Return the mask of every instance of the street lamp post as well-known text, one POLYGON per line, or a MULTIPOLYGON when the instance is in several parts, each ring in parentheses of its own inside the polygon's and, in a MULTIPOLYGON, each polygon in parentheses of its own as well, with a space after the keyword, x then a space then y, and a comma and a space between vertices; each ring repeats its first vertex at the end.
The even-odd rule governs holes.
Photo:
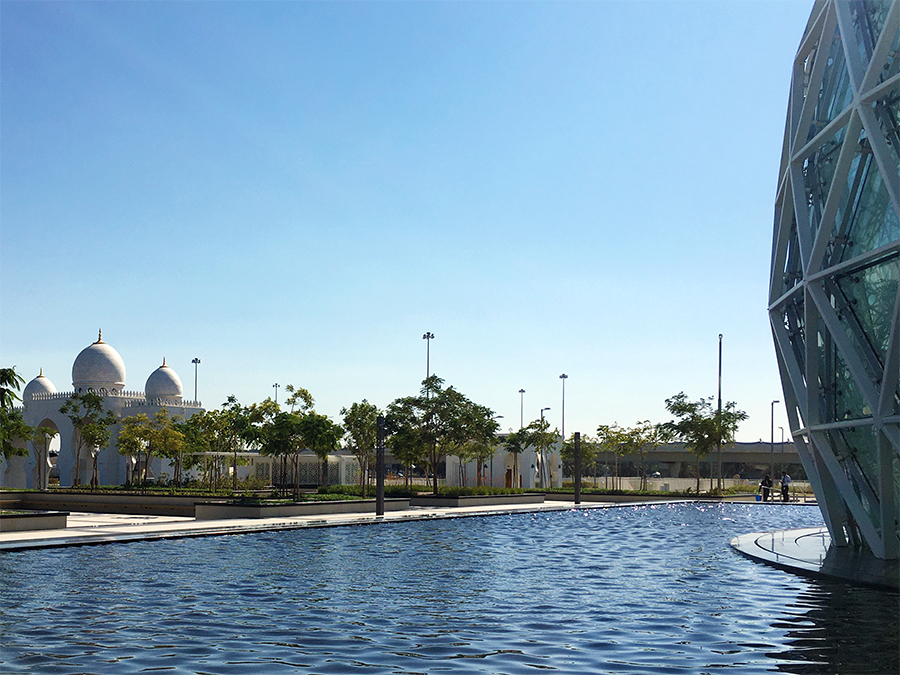
POLYGON ((431 332, 427 332, 423 335, 423 339, 426 340, 426 380, 430 375, 430 340, 434 339, 435 335, 431 332))
POLYGON ((540 409, 540 417, 542 424, 544 420, 544 411, 547 411, 551 409, 550 407, 545 407, 540 409))
POLYGON ((192 362, 195 366, 195 393, 194 400, 196 403, 198 394, 197 393, 197 378, 198 366, 201 362, 201 360, 195 357, 192 362))
POLYGON ((276 405, 278 401, 277 397, 278 395, 278 388, 281 386, 277 383, 273 383, 273 387, 275 390, 275 401, 276 405))
POLYGON ((774 467, 774 405, 781 401, 775 400, 771 402, 771 434, 770 439, 771 457, 770 478, 774 481, 775 476, 774 467))
MULTIPOLYGON (((723 335, 719 333, 718 338, 718 395, 717 420, 720 426, 721 424, 722 400, 721 387, 722 389, 722 341, 723 335)), ((722 475, 722 457, 721 434, 721 428, 717 432, 717 442, 718 478, 717 485, 720 492, 723 488, 722 475)))
POLYGON ((562 396, 561 419, 561 429, 562 441, 564 444, 565 440, 564 426, 565 420, 565 382, 568 377, 569 376, 564 373, 559 376, 562 381, 562 396))
POLYGON ((524 427, 524 396, 525 390, 521 389, 519 390, 520 396, 520 429, 524 427))

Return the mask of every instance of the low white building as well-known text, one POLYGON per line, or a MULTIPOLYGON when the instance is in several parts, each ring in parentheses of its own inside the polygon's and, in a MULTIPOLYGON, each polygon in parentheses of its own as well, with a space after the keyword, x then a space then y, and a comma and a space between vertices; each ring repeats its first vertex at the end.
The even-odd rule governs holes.
MULTIPOLYGON (((537 449, 531 445, 517 455, 499 447, 495 451, 482 465, 482 485, 491 487, 532 489, 546 485, 546 487, 562 487, 562 464, 557 444, 545 453, 543 461, 537 449)), ((446 486, 477 486, 478 469, 477 464, 474 460, 461 465, 459 457, 449 455, 446 459, 446 486)))
MULTIPOLYGON (((96 341, 78 354, 72 368, 72 390, 59 392, 49 378, 42 372, 25 386, 22 395, 24 422, 30 426, 49 428, 58 433, 49 444, 28 445, 29 455, 0 462, 0 485, 9 488, 45 488, 48 484, 51 453, 56 450, 60 484, 64 486, 72 485, 77 474, 82 484, 89 484, 93 471, 93 456, 90 449, 83 450, 77 468, 75 455, 77 433, 70 419, 59 411, 73 393, 93 392, 103 396, 103 409, 112 411, 118 420, 143 413, 151 417, 165 406, 172 416, 178 415, 186 419, 202 410, 199 401, 184 401, 182 383, 176 372, 164 362, 148 376, 143 392, 125 390, 125 364, 118 352, 102 340, 102 332, 96 341)), ((99 484, 124 484, 133 460, 118 453, 117 444, 120 422, 111 427, 111 443, 97 454, 99 484)), ((154 459, 151 463, 151 474, 158 475, 165 460, 154 459)))

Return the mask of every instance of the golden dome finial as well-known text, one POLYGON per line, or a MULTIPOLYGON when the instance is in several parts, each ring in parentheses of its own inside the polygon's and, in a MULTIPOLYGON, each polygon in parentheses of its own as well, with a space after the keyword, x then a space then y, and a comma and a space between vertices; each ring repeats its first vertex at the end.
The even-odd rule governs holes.
POLYGON ((40 369, 39 376, 37 377, 43 377, 42 366, 40 369))
POLYGON ((167 367, 166 364, 166 360, 164 356, 163 359, 162 367, 167 367))
POLYGON ((97 343, 101 343, 103 342, 102 337, 102 329, 99 329, 98 334, 98 338, 97 343))

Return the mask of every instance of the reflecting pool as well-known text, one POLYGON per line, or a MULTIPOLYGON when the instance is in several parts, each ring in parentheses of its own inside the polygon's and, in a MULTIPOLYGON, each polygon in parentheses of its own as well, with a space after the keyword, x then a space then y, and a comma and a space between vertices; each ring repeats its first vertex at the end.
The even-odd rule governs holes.
POLYGON ((153 670, 180 673, 536 673, 536 669, 568 673, 762 673, 898 673, 898 596, 885 591, 806 579, 752 562, 730 550, 730 538, 747 532, 822 525, 819 510, 809 506, 706 504, 697 503, 582 510, 318 529, 9 553, 0 556, 1 673, 135 673, 153 670))

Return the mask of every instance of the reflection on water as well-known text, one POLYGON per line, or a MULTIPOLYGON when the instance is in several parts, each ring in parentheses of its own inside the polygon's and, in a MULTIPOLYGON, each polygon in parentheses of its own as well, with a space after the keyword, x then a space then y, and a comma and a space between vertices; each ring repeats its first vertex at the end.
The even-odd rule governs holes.
POLYGON ((819 511, 803 506, 697 504, 634 507, 284 532, 13 553, 0 556, 2 646, 0 672, 119 673, 166 670, 182 673, 532 673, 537 669, 568 673, 702 673, 725 669, 740 673, 881 673, 898 671, 898 597, 882 591, 803 579, 750 561, 729 550, 729 539, 745 532, 821 525, 819 511))

